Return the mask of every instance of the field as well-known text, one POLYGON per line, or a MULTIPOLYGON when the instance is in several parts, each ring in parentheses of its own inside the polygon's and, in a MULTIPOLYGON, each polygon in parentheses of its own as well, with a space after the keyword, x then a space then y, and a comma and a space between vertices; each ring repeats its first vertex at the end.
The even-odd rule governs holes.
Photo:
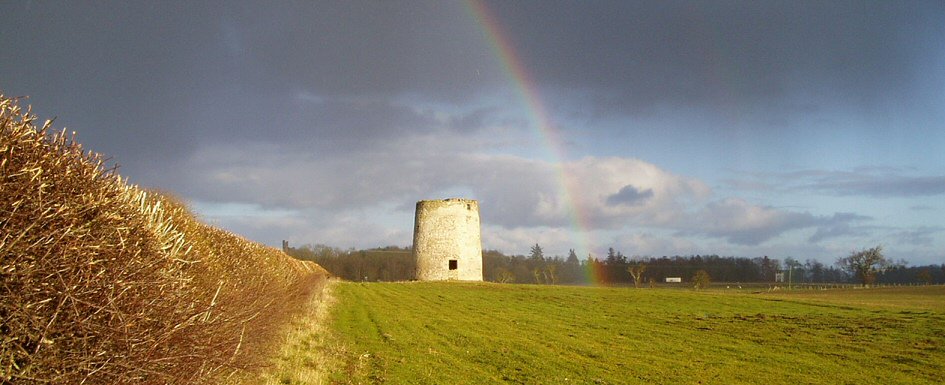
MULTIPOLYGON (((614 384, 637 383, 848 383, 852 384, 941 383, 945 369, 945 286, 906 288, 748 293, 659 289, 604 288, 466 283, 338 283, 331 286, 335 303, 328 317, 329 334, 314 332, 293 342, 310 348, 307 365, 318 369, 333 383, 449 384, 614 384)), ((311 382, 293 375, 291 368, 270 383, 302 384, 311 382)))

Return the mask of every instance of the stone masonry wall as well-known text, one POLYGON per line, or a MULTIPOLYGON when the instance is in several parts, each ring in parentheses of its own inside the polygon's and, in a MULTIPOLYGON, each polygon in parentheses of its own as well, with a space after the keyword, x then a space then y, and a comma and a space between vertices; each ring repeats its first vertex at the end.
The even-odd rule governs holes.
POLYGON ((417 280, 449 280, 482 281, 482 258, 479 211, 478 202, 474 200, 453 198, 451 199, 418 201, 416 207, 414 242, 413 250, 417 265, 417 280))

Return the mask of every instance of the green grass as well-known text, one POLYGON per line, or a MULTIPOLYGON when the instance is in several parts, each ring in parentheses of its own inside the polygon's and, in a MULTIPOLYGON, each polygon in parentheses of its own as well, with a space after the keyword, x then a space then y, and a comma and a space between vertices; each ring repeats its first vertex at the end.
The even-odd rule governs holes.
POLYGON ((941 383, 945 369, 945 288, 879 289, 799 294, 792 293, 754 294, 680 290, 514 285, 479 283, 340 283, 333 288, 337 301, 329 322, 333 340, 346 348, 335 350, 339 364, 329 376, 330 382, 412 384, 508 384, 741 383, 847 383, 854 384, 941 383))
POLYGON ((868 289, 864 288, 852 288, 828 290, 785 290, 764 293, 766 297, 777 298, 785 300, 868 308, 876 308, 910 310, 927 310, 945 313, 945 286, 917 286, 913 287, 889 287, 868 289))

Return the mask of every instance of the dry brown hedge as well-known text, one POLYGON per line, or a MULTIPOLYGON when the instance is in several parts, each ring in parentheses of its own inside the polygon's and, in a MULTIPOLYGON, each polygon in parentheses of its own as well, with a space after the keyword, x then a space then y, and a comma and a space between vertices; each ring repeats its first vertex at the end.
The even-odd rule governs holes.
POLYGON ((151 193, 127 184, 114 170, 105 169, 101 156, 84 152, 71 134, 50 132, 50 121, 37 128, 34 115, 18 106, 18 101, 0 96, 0 283, 0 383, 109 384, 176 384, 213 383, 233 371, 256 364, 272 333, 300 306, 313 282, 325 272, 313 263, 294 260, 275 249, 255 244, 235 235, 200 223, 183 205, 163 195, 151 193))

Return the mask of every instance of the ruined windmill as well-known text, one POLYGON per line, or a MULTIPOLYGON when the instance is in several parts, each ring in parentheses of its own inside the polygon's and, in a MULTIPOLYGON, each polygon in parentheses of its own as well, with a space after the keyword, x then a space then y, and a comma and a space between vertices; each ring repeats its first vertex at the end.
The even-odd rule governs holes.
POLYGON ((426 200, 417 202, 416 207, 413 252, 417 267, 416 278, 422 281, 451 280, 482 281, 483 273, 479 210, 479 206, 476 200, 453 198, 441 200, 426 200))

